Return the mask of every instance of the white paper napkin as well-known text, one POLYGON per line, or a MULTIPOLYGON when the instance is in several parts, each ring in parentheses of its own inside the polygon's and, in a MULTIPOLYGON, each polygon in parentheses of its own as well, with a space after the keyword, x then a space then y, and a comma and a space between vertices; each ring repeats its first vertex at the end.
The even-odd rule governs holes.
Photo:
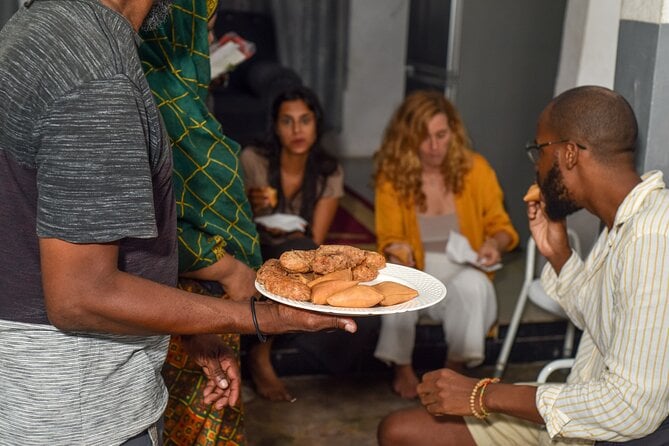
POLYGON ((503 267, 501 263, 487 266, 482 264, 477 261, 478 255, 471 247, 466 237, 455 231, 451 231, 449 235, 446 251, 447 256, 454 262, 464 264, 469 264, 486 272, 496 271, 503 267))
POLYGON ((285 232, 302 231, 306 230, 307 223, 304 219, 297 215, 289 214, 278 213, 254 218, 255 222, 268 228, 281 230, 285 232))

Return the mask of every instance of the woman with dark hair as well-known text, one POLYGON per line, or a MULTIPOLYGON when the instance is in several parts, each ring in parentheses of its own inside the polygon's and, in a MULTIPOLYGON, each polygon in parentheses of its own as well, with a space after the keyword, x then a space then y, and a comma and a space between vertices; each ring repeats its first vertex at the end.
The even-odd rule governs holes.
MULTIPOLYGON (((263 259, 278 258, 283 252, 293 249, 313 249, 324 242, 335 215, 339 200, 343 193, 343 171, 336 158, 325 152, 320 142, 323 131, 323 111, 315 93, 303 86, 294 86, 278 94, 272 103, 269 129, 264 140, 259 144, 245 148, 240 156, 244 171, 246 190, 256 217, 270 216, 293 217, 288 219, 302 224, 292 228, 279 228, 266 221, 258 224, 263 259)), ((252 346, 249 354, 251 374, 258 393, 262 396, 276 401, 293 399, 276 374, 270 361, 271 342, 252 346)))
POLYGON ((325 151, 320 143, 323 130, 323 112, 315 93, 303 86, 295 86, 277 95, 271 106, 270 127, 262 144, 245 148, 240 155, 245 174, 246 188, 256 217, 272 214, 291 214, 301 217, 306 223, 303 231, 284 231, 259 224, 263 259, 274 258, 289 249, 309 249, 323 243, 336 211, 339 199, 343 194, 343 171, 336 159, 325 151))

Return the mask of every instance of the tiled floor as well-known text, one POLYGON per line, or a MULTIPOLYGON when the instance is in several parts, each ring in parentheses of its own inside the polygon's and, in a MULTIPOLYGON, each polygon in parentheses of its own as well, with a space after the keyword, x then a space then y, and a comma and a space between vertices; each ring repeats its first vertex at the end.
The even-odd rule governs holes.
MULTIPOLYGON (((286 378, 286 382, 297 399, 294 403, 272 403, 257 397, 246 404, 246 426, 249 446, 338 446, 345 445, 368 446, 376 445, 376 431, 378 423, 386 414, 401 408, 418 405, 418 400, 407 401, 400 398, 390 390, 390 374, 376 374, 345 377, 313 376, 299 376, 286 378)), ((544 363, 532 363, 530 364, 511 364, 508 370, 506 380, 510 382, 534 381, 544 363)), ((472 374, 480 377, 491 376, 492 366, 475 369, 472 374)))

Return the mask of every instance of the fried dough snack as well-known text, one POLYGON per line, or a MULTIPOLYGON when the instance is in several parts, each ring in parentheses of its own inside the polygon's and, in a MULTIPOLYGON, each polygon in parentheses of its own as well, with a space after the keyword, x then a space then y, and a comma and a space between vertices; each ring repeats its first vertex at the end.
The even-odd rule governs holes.
POLYGON ((285 277, 283 278, 271 279, 264 283, 265 288, 272 293, 277 295, 287 297, 299 301, 311 301, 311 289, 305 284, 291 277, 285 277))
POLYGON ((386 262, 385 257, 381 254, 377 252, 371 251, 364 251, 365 255, 364 264, 371 268, 378 270, 383 268, 386 266, 386 262))
POLYGON ((378 274, 378 269, 373 268, 363 263, 358 265, 352 269, 353 280, 364 282, 372 280, 376 278, 378 274))
POLYGON ((276 207, 278 203, 278 191, 275 189, 269 186, 263 188, 263 192, 267 195, 269 201, 269 205, 273 208, 277 208, 276 207))
POLYGON ((365 285, 356 285, 335 293, 327 298, 327 303, 332 306, 341 307, 367 308, 372 307, 378 304, 383 300, 384 296, 373 287, 365 285))
POLYGON ((287 251, 282 254, 279 259, 280 265, 287 270, 291 272, 304 273, 312 271, 312 263, 313 263, 316 251, 312 250, 290 250, 292 251, 287 251))
POLYGON ((300 301, 309 301, 311 298, 311 290, 306 284, 307 280, 298 274, 292 274, 284 269, 278 259, 270 259, 263 264, 257 273, 256 278, 266 289, 272 293, 300 301))
POLYGON ((374 285, 374 288, 382 294, 384 298, 380 303, 381 306, 389 306, 394 305, 408 301, 412 299, 418 295, 418 292, 414 289, 395 282, 385 281, 374 285))
POLYGON ((306 284, 311 288, 312 288, 320 283, 328 281, 339 280, 352 280, 352 272, 350 268, 347 268, 324 275, 310 281, 306 284))
POLYGON ((330 280, 317 284, 311 288, 311 302, 315 304, 322 305, 326 304, 329 297, 336 293, 352 287, 358 284, 358 282, 353 280, 330 280))
POLYGON ((362 289, 354 288, 358 282, 366 282, 377 278, 379 269, 386 267, 385 257, 378 253, 344 245, 323 245, 315 250, 294 250, 283 253, 279 259, 270 259, 258 270, 257 279, 269 292, 285 297, 301 301, 311 301, 317 304, 326 304, 333 293, 343 293, 350 290, 355 292, 352 297, 338 297, 334 300, 339 306, 374 306, 383 300, 383 295, 371 287, 366 286, 362 289), (380 297, 375 303, 369 304, 380 297))
POLYGON ((539 187, 536 183, 533 183, 529 188, 525 195, 522 199, 526 202, 536 202, 540 201, 541 197, 541 191, 539 187))

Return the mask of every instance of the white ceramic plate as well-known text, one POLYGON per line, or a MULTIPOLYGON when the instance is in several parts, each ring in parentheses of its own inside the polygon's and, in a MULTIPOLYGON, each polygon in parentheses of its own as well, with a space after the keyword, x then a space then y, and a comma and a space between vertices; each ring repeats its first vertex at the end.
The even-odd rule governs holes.
POLYGON ((417 290, 420 295, 409 301, 391 306, 378 306, 367 308, 336 307, 327 305, 319 305, 308 302, 299 301, 274 294, 266 290, 263 285, 256 281, 255 286, 260 293, 277 302, 290 306, 323 313, 358 316, 392 314, 419 310, 434 305, 443 299, 446 295, 447 290, 443 283, 434 277, 422 271, 400 265, 388 264, 385 268, 381 269, 376 279, 362 284, 371 285, 385 281, 393 281, 408 286, 417 290))

